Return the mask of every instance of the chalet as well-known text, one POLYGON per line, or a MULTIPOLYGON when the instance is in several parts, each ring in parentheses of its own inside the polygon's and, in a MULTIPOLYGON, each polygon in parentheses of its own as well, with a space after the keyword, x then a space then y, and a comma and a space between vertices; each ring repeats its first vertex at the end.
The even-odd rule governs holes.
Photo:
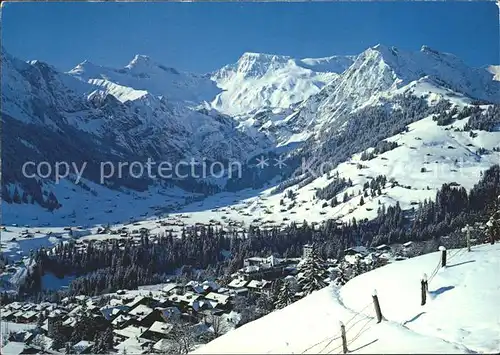
POLYGON ((132 319, 132 317, 128 315, 124 314, 121 314, 115 318, 111 323, 114 328, 117 329, 122 329, 130 325, 131 325, 132 319))
POLYGON ((134 299, 126 303, 126 307, 127 306, 132 310, 138 306, 141 305, 150 306, 155 302, 152 298, 143 296, 136 296, 134 299))
POLYGON ((53 341, 53 339, 45 335, 41 334, 37 334, 30 343, 32 344, 30 345, 37 344, 44 344, 44 348, 47 349, 53 348, 52 347, 53 341))
POLYGON ((225 308, 230 305, 229 304, 232 298, 232 296, 228 295, 226 295, 214 292, 211 292, 204 297, 208 300, 216 301, 219 306, 220 304, 220 308, 225 308))
POLYGON ((152 348, 152 351, 156 353, 161 353, 161 354, 165 353, 165 350, 169 348, 171 343, 171 340, 165 339, 161 339, 155 343, 152 348))
POLYGON ((32 323, 36 321, 38 319, 39 313, 35 311, 26 311, 28 312, 24 312, 21 316, 17 318, 17 321, 21 323, 32 323))
POLYGON ((94 343, 90 341, 81 340, 81 341, 75 344, 71 347, 73 351, 77 354, 90 354, 94 343))
POLYGON ((156 321, 161 320, 161 316, 159 311, 146 306, 141 304, 128 312, 128 315, 132 317, 132 324, 135 324, 139 326, 144 326, 148 327, 152 325, 156 321))
POLYGON ((211 281, 205 281, 201 283, 201 284, 205 292, 207 293, 215 291, 219 291, 217 290, 221 287, 215 282, 211 281))
POLYGON ((412 246, 413 242, 411 241, 404 243, 403 246, 405 248, 410 248, 412 246))
POLYGON ((142 337, 148 339, 152 340, 157 341, 161 339, 166 338, 173 328, 173 325, 168 323, 157 321, 156 321, 146 330, 147 331, 142 334, 142 337))
POLYGON ((78 238, 90 235, 91 234, 92 234, 90 230, 83 229, 79 230, 76 230, 74 229, 69 231, 70 236, 71 236, 74 238, 78 238))
POLYGON ((125 353, 134 354, 147 354, 151 353, 152 348, 155 343, 151 340, 140 337, 132 337, 125 340, 121 343, 116 346, 116 350, 121 354, 125 353))
POLYGON ((14 303, 9 304, 9 308, 12 310, 21 310, 23 305, 21 303, 17 302, 12 302, 14 303))
POLYGON ((206 299, 200 298, 192 303, 190 306, 191 310, 191 314, 196 315, 196 313, 198 313, 206 310, 210 310, 220 305, 217 301, 213 300, 206 299))
POLYGON ((235 278, 237 279, 233 279, 228 285, 229 288, 235 289, 245 287, 249 282, 250 281, 243 279, 245 278, 235 278))
POLYGON ((187 283, 184 288, 185 290, 185 292, 190 291, 191 291, 198 294, 203 294, 205 293, 205 289, 197 282, 195 281, 191 281, 187 283))
POLYGON ((181 286, 175 283, 166 283, 162 288, 162 292, 169 295, 170 294, 176 293, 176 291, 181 289, 181 286))
POLYGON ((176 307, 168 307, 164 308, 156 308, 160 313, 160 315, 164 321, 169 322, 167 321, 177 320, 179 319, 181 315, 181 311, 176 307))
POLYGON ((388 245, 384 244, 383 244, 381 245, 380 245, 374 248, 376 249, 376 250, 380 252, 385 251, 390 251, 391 249, 388 245))
POLYGON ((115 319, 119 315, 127 313, 130 309, 131 308, 125 305, 121 305, 121 306, 108 307, 104 307, 100 309, 100 311, 103 316, 106 320, 111 321, 115 319))
POLYGON ((3 311, 0 313, 2 320, 6 321, 10 321, 14 320, 14 315, 16 312, 12 310, 6 310, 8 311, 3 311))
POLYGON ((179 305, 180 309, 185 308, 191 304, 196 300, 202 297, 202 295, 194 293, 195 292, 186 292, 185 294, 181 295, 172 295, 168 297, 169 301, 170 301, 175 304, 179 305))
POLYGON ((8 338, 9 341, 17 342, 28 343, 34 338, 36 334, 32 332, 26 331, 21 331, 19 332, 15 332, 10 334, 8 338))
POLYGON ((344 251, 344 255, 353 255, 358 254, 363 257, 364 257, 370 253, 369 249, 363 246, 357 246, 349 248, 345 250, 344 251))
POLYGON ((262 280, 260 279, 273 280, 279 278, 286 275, 289 269, 288 267, 289 261, 285 262, 281 262, 279 265, 273 266, 269 264, 265 264, 258 266, 254 265, 245 267, 238 271, 242 278, 248 281, 255 280, 262 280))
POLYGON ((125 340, 129 338, 136 338, 141 337, 144 332, 149 328, 147 327, 139 327, 132 325, 130 325, 125 328, 121 329, 114 329, 113 332, 118 339, 125 340))
POLYGON ((73 328, 76 326, 77 322, 77 318, 75 317, 67 317, 62 323, 62 325, 66 327, 73 328))
POLYGON ((249 291, 257 294, 265 293, 266 294, 270 294, 272 282, 271 281, 263 280, 257 281, 259 280, 253 280, 248 283, 247 287, 249 291))
POLYGON ((25 314, 23 313, 26 313, 21 310, 17 310, 13 315, 13 317, 15 321, 20 323, 21 321, 22 323, 22 319, 21 317, 25 314))
POLYGON ((240 288, 237 288, 231 291, 230 295, 234 297, 241 296, 245 297, 248 296, 248 288, 244 287, 240 288))

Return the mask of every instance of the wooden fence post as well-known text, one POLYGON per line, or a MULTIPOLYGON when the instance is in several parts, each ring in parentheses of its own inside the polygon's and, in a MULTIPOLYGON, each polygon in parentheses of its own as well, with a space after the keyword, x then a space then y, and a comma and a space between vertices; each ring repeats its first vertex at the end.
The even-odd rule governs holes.
POLYGON ((444 246, 440 246, 439 249, 441 252, 441 267, 446 267, 446 248, 444 246))
POLYGON ((421 281, 421 304, 422 306, 426 304, 426 299, 428 287, 427 275, 424 273, 422 278, 421 281))
POLYGON ((346 336, 345 325, 341 322, 340 321, 341 334, 343 350, 343 353, 346 354, 348 353, 347 342, 346 336))
POLYGON ((372 295, 375 309, 376 314, 377 318, 377 323, 380 323, 382 320, 382 314, 376 290, 374 290, 372 295))
POLYGON ((487 232, 490 238, 490 244, 493 245, 494 245, 495 241, 496 226, 495 225, 496 223, 493 215, 488 221, 486 224, 486 225, 488 228, 487 232))

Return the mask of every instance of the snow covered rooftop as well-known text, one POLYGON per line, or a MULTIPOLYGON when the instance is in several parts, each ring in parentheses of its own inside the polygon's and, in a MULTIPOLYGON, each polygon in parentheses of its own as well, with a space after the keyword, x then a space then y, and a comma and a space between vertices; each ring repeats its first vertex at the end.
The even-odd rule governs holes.
POLYGON ((166 335, 167 334, 172 330, 173 326, 172 324, 157 321, 156 320, 148 330, 149 331, 166 335))

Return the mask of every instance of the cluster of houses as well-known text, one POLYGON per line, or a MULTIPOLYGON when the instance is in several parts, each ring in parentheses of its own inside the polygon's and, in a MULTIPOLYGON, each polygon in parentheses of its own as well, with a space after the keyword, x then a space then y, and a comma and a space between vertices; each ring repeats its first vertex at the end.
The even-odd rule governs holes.
MULTIPOLYGON (((198 335, 211 331, 211 324, 216 317, 225 322, 227 329, 237 326, 240 316, 231 309, 234 295, 221 289, 215 282, 206 281, 201 283, 193 282, 182 285, 171 283, 155 286, 155 290, 142 289, 136 290, 120 290, 108 297, 90 297, 81 295, 73 298, 65 298, 58 304, 45 302, 40 304, 13 302, 0 309, 1 321, 8 327, 2 331, 9 342, 26 344, 20 353, 39 353, 41 337, 46 350, 50 350, 53 339, 50 338, 51 328, 56 320, 60 320, 67 333, 71 333, 83 312, 89 315, 104 329, 111 326, 113 330, 114 348, 118 353, 126 352, 132 354, 158 352, 162 351, 175 322, 180 321, 195 327, 198 335), (20 324, 33 324, 32 330, 9 331, 8 324, 15 325, 16 330, 20 324)), ((93 345, 91 341, 82 341, 71 345, 74 353, 81 354, 90 353, 93 345)), ((56 352, 61 349, 51 349, 56 352)))
MULTIPOLYGON (((4 335, 9 339, 6 346, 15 347, 20 351, 12 351, 18 354, 36 353, 40 352, 40 343, 44 344, 44 352, 58 353, 62 349, 52 349, 51 328, 56 320, 60 320, 67 333, 71 333, 83 311, 89 314, 105 329, 109 326, 113 328, 114 348, 118 353, 126 352, 135 354, 163 352, 175 322, 180 321, 190 325, 195 333, 199 335, 216 331, 212 327, 214 322, 223 323, 225 332, 237 326, 241 318, 234 310, 235 299, 240 296, 270 294, 273 281, 279 278, 293 278, 299 259, 281 259, 271 256, 267 258, 249 258, 244 260, 244 267, 236 272, 224 287, 213 281, 192 281, 182 284, 174 282, 158 285, 140 287, 138 290, 121 290, 106 296, 91 297, 82 295, 61 300, 58 304, 45 302, 40 304, 16 302, 3 306, 0 310, 1 321, 6 324, 31 325, 31 330, 11 331, 4 329, 4 335), (24 343, 23 348, 17 343, 24 343)), ((82 341, 71 345, 73 352, 79 354, 90 353, 94 344, 90 341, 82 341)))
MULTIPOLYGON (((302 258, 253 257, 245 259, 243 267, 231 276, 231 280, 222 287, 218 281, 191 281, 183 284, 171 282, 165 284, 141 287, 137 290, 120 290, 110 295, 93 297, 80 295, 72 298, 66 298, 56 304, 47 302, 38 304, 14 302, 0 308, 1 321, 7 324, 20 324, 31 325, 31 330, 10 331, 4 327, 2 335, 8 337, 7 347, 14 347, 18 351, 10 350, 13 354, 40 353, 40 343, 45 344, 44 352, 58 353, 62 349, 51 349, 51 326, 58 319, 70 335, 83 311, 89 314, 105 329, 111 325, 113 332, 113 344, 117 353, 141 354, 146 353, 163 352, 171 338, 171 333, 175 323, 180 321, 191 326, 195 334, 215 333, 214 322, 224 323, 225 332, 238 326, 241 317, 234 309, 236 299, 241 296, 265 294, 269 295, 272 291, 273 280, 280 279, 297 282, 297 266, 312 253, 312 245, 304 245, 302 258)), ((347 263, 353 265, 360 260, 367 264, 382 260, 389 262, 395 259, 394 252, 389 246, 383 245, 376 248, 355 247, 345 250, 343 262, 331 261, 329 270, 333 272, 338 265, 347 263)), ((91 353, 93 344, 89 341, 81 341, 72 345, 72 352, 79 354, 91 353)), ((401 247, 407 249, 411 248, 411 242, 401 247)))

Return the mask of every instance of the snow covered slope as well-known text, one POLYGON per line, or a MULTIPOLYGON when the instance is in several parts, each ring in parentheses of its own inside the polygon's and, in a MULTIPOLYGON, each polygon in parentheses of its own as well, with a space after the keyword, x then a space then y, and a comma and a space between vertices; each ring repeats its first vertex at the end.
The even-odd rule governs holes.
POLYGON ((244 53, 236 63, 224 67, 213 73, 212 78, 224 91, 216 97, 212 104, 218 110, 233 115, 240 115, 258 110, 272 108, 286 109, 298 102, 305 100, 310 96, 317 93, 323 86, 345 70, 352 64, 353 58, 349 56, 336 56, 316 59, 310 58, 299 60, 286 56, 257 53, 244 53))
POLYGON ((195 351, 200 354, 241 353, 294 353, 335 354, 342 353, 339 320, 346 325, 348 349, 353 353, 498 353, 500 349, 500 305, 498 301, 500 286, 500 262, 499 258, 500 244, 475 246, 472 252, 449 250, 448 267, 438 270, 434 278, 430 279, 428 301, 425 306, 420 306, 420 280, 424 272, 430 276, 439 264, 440 256, 438 252, 394 263, 354 278, 339 290, 330 285, 283 309, 279 310, 230 332, 195 351), (384 320, 377 324, 372 303, 373 289, 377 290, 384 320))
MULTIPOLYGON (((296 182, 279 192, 275 192, 276 184, 257 190, 247 189, 234 194, 222 193, 207 197, 204 201, 193 203, 183 207, 178 213, 189 213, 188 223, 207 222, 212 219, 219 220, 223 212, 227 222, 242 221, 247 225, 258 219, 257 225, 262 226, 264 222, 270 227, 294 221, 322 222, 328 219, 338 219, 346 222, 351 221, 354 216, 357 220, 376 218, 379 206, 389 207, 399 203, 402 209, 410 209, 425 199, 433 200, 443 183, 452 183, 470 189, 480 180, 481 172, 500 161, 500 130, 490 132, 476 130, 464 132, 463 128, 469 120, 467 117, 447 125, 441 126, 430 116, 408 125, 408 130, 387 138, 386 141, 397 143, 397 147, 379 154, 368 160, 361 160, 362 151, 358 151, 329 172, 319 170, 311 169, 317 175, 302 183, 296 182), (338 173, 338 179, 352 180, 352 186, 344 187, 327 199, 315 197, 317 190, 327 187, 338 173), (367 188, 368 196, 363 196, 364 184, 369 184, 380 175, 385 175, 387 182, 381 189, 381 195, 371 196, 371 190, 367 188), (288 191, 292 191, 295 196, 293 200, 286 197, 288 191), (332 207, 330 202, 335 198, 339 204, 332 207), (345 203, 343 197, 347 193, 349 197, 345 203), (361 196, 365 203, 360 207, 361 196)), ((373 148, 367 148, 366 152, 373 152, 373 148)), ((310 172, 304 168, 304 173, 310 172)))

